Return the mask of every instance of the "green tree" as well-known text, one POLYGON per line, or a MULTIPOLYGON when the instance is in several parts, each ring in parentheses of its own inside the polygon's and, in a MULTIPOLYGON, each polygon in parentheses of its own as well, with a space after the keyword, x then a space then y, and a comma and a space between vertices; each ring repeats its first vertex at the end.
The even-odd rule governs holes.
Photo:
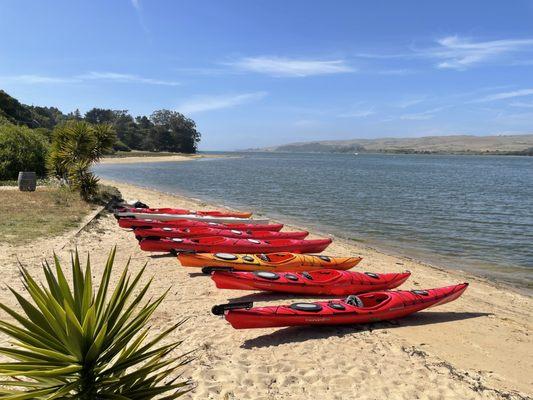
POLYGON ((135 144, 137 149, 149 151, 154 151, 155 147, 151 133, 154 125, 147 116, 138 116, 135 120, 138 128, 139 134, 140 142, 135 144))
POLYGON ((49 147, 46 137, 35 131, 24 126, 19 126, 11 124, 4 124, 0 126, 0 180, 9 180, 16 179, 20 171, 30 171, 35 172, 39 177, 43 177, 46 172, 46 159, 49 147))
POLYGON ((154 125, 153 132, 153 140, 157 151, 169 151, 176 152, 193 153, 197 151, 197 146, 202 135, 197 131, 195 122, 191 119, 178 112, 164 109, 155 111, 150 118, 154 125))
POLYGON ((66 120, 66 116, 58 109, 53 107, 28 106, 28 107, 32 114, 33 121, 37 128, 43 128, 51 130, 57 125, 62 122, 66 120))
POLYGON ((114 123, 115 115, 113 111, 109 109, 94 108, 85 113, 84 120, 92 124, 104 124, 102 123, 112 124, 114 123))

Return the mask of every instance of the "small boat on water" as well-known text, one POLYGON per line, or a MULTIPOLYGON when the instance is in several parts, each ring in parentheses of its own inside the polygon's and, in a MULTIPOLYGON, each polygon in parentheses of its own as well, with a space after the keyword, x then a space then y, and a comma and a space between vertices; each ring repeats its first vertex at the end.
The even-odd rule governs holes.
POLYGON ((134 231, 135 235, 139 240, 143 238, 190 238, 214 236, 221 236, 231 238, 235 238, 248 239, 248 238, 265 240, 270 239, 303 239, 308 236, 309 232, 305 231, 286 232, 272 231, 260 231, 228 229, 222 229, 207 227, 175 228, 176 227, 163 227, 159 228, 137 229, 134 231))
POLYGON ((265 271, 244 272, 240 271, 231 272, 225 271, 214 271, 211 276, 217 287, 221 289, 248 290, 255 290, 288 293, 308 295, 329 295, 338 296, 390 289, 398 287, 409 278, 411 272, 395 273, 385 273, 381 274, 370 272, 357 272, 325 269, 307 272, 292 272, 280 273, 265 271))
POLYGON ((178 254, 178 258, 182 266, 204 268, 206 272, 213 268, 224 268, 239 271, 257 271, 286 272, 309 271, 329 269, 347 270, 357 265, 362 259, 361 257, 334 257, 323 255, 298 254, 289 252, 276 252, 274 253, 250 254, 216 253, 199 253, 195 254, 189 253, 182 253, 178 254))
POLYGON ((140 240, 140 246, 143 251, 166 252, 187 252, 236 253, 259 253, 285 251, 289 251, 299 253, 314 253, 323 251, 333 241, 329 239, 302 240, 296 239, 277 239, 269 240, 247 239, 237 239, 222 237, 203 237, 190 239, 182 238, 165 238, 153 239, 149 238, 140 240))
POLYGON ((222 224, 214 222, 207 222, 196 220, 186 220, 186 219, 167 221, 163 221, 151 219, 147 219, 125 218, 119 218, 118 223, 121 228, 141 229, 154 228, 173 227, 180 228, 207 227, 221 229, 232 229, 250 231, 279 231, 283 228, 284 224, 258 224, 240 223, 222 224))
POLYGON ((468 286, 468 282, 461 284, 433 289, 422 290, 382 292, 374 292, 358 295, 351 295, 343 299, 306 303, 302 302, 279 306, 253 307, 253 302, 239 303, 232 303, 214 306, 211 311, 216 315, 223 315, 228 322, 236 329, 262 328, 292 326, 358 324, 401 318, 427 308, 444 304, 452 301, 461 296, 468 286))

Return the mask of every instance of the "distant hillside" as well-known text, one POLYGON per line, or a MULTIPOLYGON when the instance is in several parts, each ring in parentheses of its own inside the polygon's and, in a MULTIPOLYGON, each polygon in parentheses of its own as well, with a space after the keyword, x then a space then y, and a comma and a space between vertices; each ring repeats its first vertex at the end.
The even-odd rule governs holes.
POLYGON ((67 116, 63 114, 60 110, 54 107, 38 107, 26 105, 19 102, 19 101, 2 90, 0 90, 0 122, 5 121, 15 124, 25 125, 31 128, 41 128, 52 129, 61 121, 67 119, 67 116))
POLYGON ((501 154, 524 155, 533 155, 533 134, 521 135, 477 136, 464 135, 446 136, 435 136, 415 138, 352 139, 354 140, 330 141, 302 142, 260 149, 258 151, 279 152, 300 152, 343 153, 366 152, 373 153, 436 154, 501 154))

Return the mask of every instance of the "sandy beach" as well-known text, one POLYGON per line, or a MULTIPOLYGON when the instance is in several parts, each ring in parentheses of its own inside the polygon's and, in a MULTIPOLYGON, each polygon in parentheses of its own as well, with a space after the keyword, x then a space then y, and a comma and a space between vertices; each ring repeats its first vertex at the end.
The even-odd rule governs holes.
POLYGON ((116 157, 105 157, 100 159, 99 163, 104 164, 127 164, 143 162, 144 163, 167 162, 173 162, 192 161, 190 160, 206 157, 201 155, 162 155, 157 156, 138 156, 116 157))
MULTIPOLYGON (((94 275, 100 276, 108 252, 114 244, 118 246, 117 271, 122 269, 128 258, 132 258, 131 268, 134 272, 148 262, 148 276, 154 276, 151 292, 155 297, 171 285, 168 296, 156 313, 152 324, 154 333, 182 318, 190 318, 175 335, 185 341, 178 351, 196 350, 197 359, 184 370, 184 375, 194 380, 195 388, 185 399, 347 399, 524 399, 533 396, 532 299, 503 286, 457 271, 444 271, 412 259, 390 255, 352 241, 336 239, 325 254, 341 256, 358 255, 364 259, 356 269, 360 271, 387 272, 410 270, 413 276, 402 288, 430 288, 467 281, 472 285, 458 301, 397 321, 360 326, 309 328, 290 328, 236 331, 224 320, 211 314, 211 306, 229 301, 252 300, 258 304, 292 303, 298 300, 288 296, 238 291, 217 290, 210 278, 194 270, 181 267, 174 256, 152 256, 140 250, 131 232, 119 228, 113 215, 102 213, 78 233, 76 229, 58 237, 41 239, 28 246, 17 247, 0 244, 0 258, 3 268, 3 284, 0 290, 0 300, 9 306, 17 306, 6 285, 22 291, 17 268, 17 259, 39 278, 41 260, 50 259, 54 250, 67 264, 69 252, 77 246, 82 253, 90 252, 94 275)), ((138 199, 152 206, 171 206, 187 208, 208 208, 212 205, 119 182, 103 181, 119 188, 125 199, 138 199)), ((136 162, 131 158, 103 160, 103 162, 136 162)), ((156 157, 142 160, 155 161, 156 157)), ((3 346, 6 338, 1 336, 3 346)))

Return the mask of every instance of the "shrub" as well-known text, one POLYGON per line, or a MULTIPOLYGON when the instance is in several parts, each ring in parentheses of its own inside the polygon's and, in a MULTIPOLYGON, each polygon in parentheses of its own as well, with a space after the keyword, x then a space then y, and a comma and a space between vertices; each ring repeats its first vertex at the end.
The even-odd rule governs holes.
POLYGON ((46 159, 48 152, 48 145, 45 137, 31 129, 23 126, 18 126, 10 124, 0 125, 0 180, 4 180, 17 179, 19 171, 33 171, 40 177, 44 176, 46 172, 46 159))
POLYGON ((117 140, 114 145, 113 148, 114 151, 120 151, 127 152, 131 152, 131 148, 121 141, 119 140, 117 140))
POLYGON ((116 139, 115 130, 108 124, 93 125, 83 121, 71 120, 54 129, 48 167, 52 174, 68 183, 71 187, 79 191, 81 196, 86 200, 91 200, 97 193, 97 187, 98 179, 90 170, 92 163, 99 160, 105 153, 111 151, 116 139))
POLYGON ((113 291, 109 287, 115 254, 114 249, 109 256, 98 289, 93 285, 89 257, 84 272, 77 253, 72 257, 72 288, 68 282, 58 259, 54 257, 55 269, 46 263, 43 267, 47 285, 38 284, 25 268, 21 267, 22 280, 30 299, 26 299, 15 289, 9 288, 22 308, 23 314, 0 302, 0 308, 14 319, 18 324, 0 320, 0 331, 14 339, 14 346, 0 348, 0 353, 16 361, 0 364, 0 374, 9 377, 1 382, 0 397, 7 399, 69 399, 86 400, 109 399, 153 399, 164 394, 164 399, 175 399, 188 391, 189 382, 179 379, 176 371, 191 360, 186 355, 170 356, 182 342, 159 344, 181 325, 183 320, 147 340, 151 329, 147 323, 153 313, 165 297, 166 293, 154 300, 150 299, 141 305, 151 281, 137 291, 136 288, 144 272, 144 268, 133 278, 129 276, 127 264, 113 291))

